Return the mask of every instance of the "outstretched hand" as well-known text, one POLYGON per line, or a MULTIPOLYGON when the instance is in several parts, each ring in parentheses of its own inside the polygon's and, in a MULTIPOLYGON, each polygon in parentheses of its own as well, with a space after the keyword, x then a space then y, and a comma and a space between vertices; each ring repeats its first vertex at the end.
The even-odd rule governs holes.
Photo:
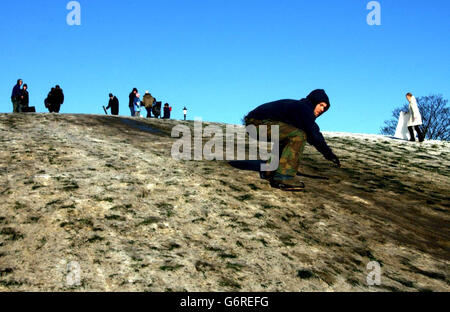
POLYGON ((336 156, 334 156, 331 160, 335 165, 336 167, 340 168, 341 166, 341 164, 339 158, 336 156))

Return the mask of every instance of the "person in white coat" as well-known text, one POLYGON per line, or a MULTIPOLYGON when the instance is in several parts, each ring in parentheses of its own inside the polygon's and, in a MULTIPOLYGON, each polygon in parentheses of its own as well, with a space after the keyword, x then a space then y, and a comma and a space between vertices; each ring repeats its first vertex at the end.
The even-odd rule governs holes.
POLYGON ((422 124, 422 117, 418 108, 418 105, 416 99, 411 93, 406 93, 406 97, 409 103, 409 112, 410 118, 407 125, 410 135, 410 141, 415 141, 415 137, 414 130, 415 129, 418 135, 419 141, 419 142, 423 142, 424 140, 424 135, 421 130, 419 126, 423 125, 422 124))

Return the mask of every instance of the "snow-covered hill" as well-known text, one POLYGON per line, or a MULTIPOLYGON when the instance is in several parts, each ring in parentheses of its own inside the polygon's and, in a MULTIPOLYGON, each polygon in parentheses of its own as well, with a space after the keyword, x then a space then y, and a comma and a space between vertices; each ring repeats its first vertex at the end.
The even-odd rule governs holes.
POLYGON ((307 187, 304 193, 287 193, 271 188, 267 181, 260 179, 254 162, 200 161, 179 161, 171 157, 172 139, 169 132, 176 125, 194 126, 191 122, 138 119, 90 115, 4 114, 0 116, 0 290, 62 291, 66 290, 109 291, 323 291, 448 291, 450 274, 449 214, 450 202, 450 145, 445 142, 412 143, 377 135, 325 133, 327 141, 342 161, 343 168, 335 168, 310 146, 306 148, 299 175, 307 187), (368 286, 367 277, 373 270, 366 267, 371 261, 381 265, 381 286, 368 286))

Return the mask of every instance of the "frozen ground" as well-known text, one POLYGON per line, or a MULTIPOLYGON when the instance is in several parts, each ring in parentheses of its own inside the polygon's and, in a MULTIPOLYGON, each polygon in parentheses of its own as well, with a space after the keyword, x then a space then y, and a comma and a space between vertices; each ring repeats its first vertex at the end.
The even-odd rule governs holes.
POLYGON ((7 291, 374 291, 449 291, 450 234, 449 230, 450 188, 450 144, 441 142, 412 143, 382 136, 325 133, 328 142, 342 161, 343 168, 334 168, 311 147, 307 147, 300 169, 300 177, 307 185, 305 192, 293 194, 271 189, 267 182, 260 179, 253 163, 217 161, 178 161, 171 158, 170 152, 173 141, 169 134, 175 124, 193 125, 189 122, 121 118, 91 115, 4 115, 0 117, 0 290, 7 291), (371 260, 381 264, 381 286, 369 286, 365 280, 369 272, 366 266, 371 260), (80 283, 75 281, 79 271, 80 283))

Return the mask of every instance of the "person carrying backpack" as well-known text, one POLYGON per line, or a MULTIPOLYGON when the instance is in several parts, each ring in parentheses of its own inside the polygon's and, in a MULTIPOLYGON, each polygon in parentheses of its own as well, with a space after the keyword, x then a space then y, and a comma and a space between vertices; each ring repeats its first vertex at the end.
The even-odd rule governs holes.
POLYGON ((52 99, 51 106, 51 112, 59 113, 61 105, 64 103, 64 95, 63 91, 60 87, 59 85, 56 85, 53 92, 51 99, 52 99))
POLYGON ((53 96, 55 88, 51 88, 51 89, 46 98, 44 101, 45 107, 49 110, 50 114, 52 112, 52 108, 53 96))
POLYGON ((151 114, 154 101, 154 97, 148 92, 150 91, 146 91, 145 95, 143 97, 143 102, 144 106, 147 111, 147 115, 146 118, 151 118, 151 114))

